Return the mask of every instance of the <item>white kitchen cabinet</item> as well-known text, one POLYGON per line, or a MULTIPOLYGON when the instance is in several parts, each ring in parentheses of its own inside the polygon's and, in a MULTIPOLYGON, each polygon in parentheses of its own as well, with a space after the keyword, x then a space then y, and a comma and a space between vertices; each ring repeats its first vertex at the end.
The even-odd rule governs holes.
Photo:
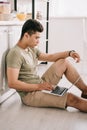
POLYGON ((54 51, 59 51, 70 50, 74 49, 81 53, 82 56, 83 40, 83 19, 81 18, 53 18, 55 19, 50 19, 49 37, 49 51, 56 52, 54 51))
POLYGON ((11 49, 14 45, 16 45, 19 39, 21 34, 21 30, 22 26, 21 25, 19 26, 10 26, 9 29, 9 43, 11 49))
POLYGON ((7 45, 8 39, 8 27, 0 27, 0 91, 3 87, 4 90, 6 85, 5 82, 5 71, 4 70, 5 66, 4 61, 6 51, 7 53, 8 47, 8 43, 7 45))
POLYGON ((75 61, 70 58, 71 62, 72 62, 79 72, 84 74, 84 72, 87 72, 86 65, 87 67, 87 39, 86 41, 87 37, 87 18, 81 17, 59 17, 57 18, 50 18, 49 27, 49 53, 59 52, 62 51, 71 50, 75 50, 80 54, 81 58, 81 62, 76 64, 75 61), (84 42, 84 36, 85 38, 85 45, 84 42), (84 23, 85 20, 85 25, 84 23))
POLYGON ((1 103, 14 93, 15 91, 14 89, 10 89, 8 86, 7 81, 5 69, 5 59, 6 55, 8 52, 10 48, 11 48, 16 44, 20 37, 21 31, 21 27, 23 26, 19 25, 20 26, 16 25, 11 26, 7 25, 9 26, 5 25, 7 26, 3 25, 5 26, 0 26, 0 103, 1 103))
POLYGON ((83 72, 85 75, 86 77, 87 75, 87 18, 83 18, 83 72))

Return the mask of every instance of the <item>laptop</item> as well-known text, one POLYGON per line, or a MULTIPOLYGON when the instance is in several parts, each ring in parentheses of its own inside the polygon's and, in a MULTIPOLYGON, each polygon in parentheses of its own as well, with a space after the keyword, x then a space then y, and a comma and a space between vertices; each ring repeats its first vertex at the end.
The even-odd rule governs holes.
POLYGON ((51 94, 59 96, 63 96, 66 92, 72 88, 73 86, 74 85, 79 81, 80 77, 78 78, 77 79, 69 88, 58 86, 54 87, 56 88, 51 91, 46 90, 42 90, 42 92, 51 94))

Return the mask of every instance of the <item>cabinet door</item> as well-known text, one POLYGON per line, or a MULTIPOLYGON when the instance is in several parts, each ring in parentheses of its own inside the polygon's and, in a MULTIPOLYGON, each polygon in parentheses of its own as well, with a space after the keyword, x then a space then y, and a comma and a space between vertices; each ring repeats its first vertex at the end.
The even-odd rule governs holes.
POLYGON ((21 30, 22 26, 11 26, 13 27, 9 27, 9 47, 12 48, 15 44, 16 46, 16 42, 17 43, 19 39, 21 34, 21 30))
POLYGON ((6 84, 5 79, 5 57, 8 50, 8 27, 0 27, 0 90, 5 88, 6 84))
POLYGON ((86 77, 87 75, 87 68, 86 70, 87 66, 87 18, 83 18, 83 72, 85 75, 86 77))
MULTIPOLYGON (((83 25, 82 18, 56 18, 54 19, 50 19, 49 37, 49 52, 51 53, 63 51, 70 50, 76 50, 80 55, 82 60, 83 56, 83 25)), ((78 70, 82 72, 82 62, 81 62, 78 64, 75 63, 72 58, 70 58, 71 62, 75 65, 78 70)))

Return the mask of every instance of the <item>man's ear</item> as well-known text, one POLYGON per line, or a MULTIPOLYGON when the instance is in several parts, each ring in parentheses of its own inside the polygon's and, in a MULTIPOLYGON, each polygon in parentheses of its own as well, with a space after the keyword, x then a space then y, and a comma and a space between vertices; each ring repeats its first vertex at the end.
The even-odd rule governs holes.
POLYGON ((27 32, 23 35, 27 38, 31 37, 30 36, 27 32))

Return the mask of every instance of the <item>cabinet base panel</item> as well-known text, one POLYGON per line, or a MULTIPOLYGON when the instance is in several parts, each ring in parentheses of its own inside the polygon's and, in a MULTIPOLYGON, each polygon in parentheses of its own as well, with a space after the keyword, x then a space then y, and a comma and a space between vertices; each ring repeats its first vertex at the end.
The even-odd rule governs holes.
POLYGON ((0 92, 0 104, 4 102, 5 101, 17 91, 13 89, 7 89, 9 90, 0 92))

